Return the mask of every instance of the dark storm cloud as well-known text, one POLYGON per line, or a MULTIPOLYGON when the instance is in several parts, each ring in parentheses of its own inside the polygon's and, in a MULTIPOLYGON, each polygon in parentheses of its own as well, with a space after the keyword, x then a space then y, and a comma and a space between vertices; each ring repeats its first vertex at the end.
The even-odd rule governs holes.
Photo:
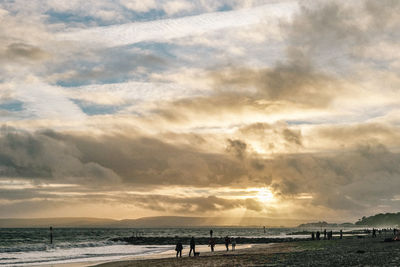
POLYGON ((301 193, 311 193, 314 197, 312 202, 316 205, 322 205, 334 209, 351 210, 357 208, 362 208, 367 209, 371 205, 376 206, 380 204, 383 199, 390 199, 399 194, 397 189, 400 185, 400 155, 389 151, 382 145, 365 145, 359 147, 355 151, 337 152, 331 155, 307 154, 284 156, 279 157, 267 163, 266 171, 270 173, 273 178, 271 185, 275 192, 285 197, 289 197, 301 193))
MULTIPOLYGON (((400 184, 400 154, 389 151, 384 145, 363 145, 354 150, 325 154, 312 153, 304 154, 277 155, 272 159, 258 158, 257 154, 251 153, 239 160, 237 152, 224 154, 197 152, 195 147, 172 145, 153 138, 117 136, 90 137, 49 132, 39 132, 31 134, 3 130, 0 140, 0 176, 6 180, 15 177, 38 183, 59 183, 80 185, 78 192, 95 192, 97 187, 99 196, 95 194, 91 197, 117 203, 134 203, 148 209, 181 211, 188 209, 195 213, 212 209, 224 209, 245 208, 256 211, 260 209, 259 203, 251 200, 228 200, 217 197, 179 197, 156 195, 140 195, 128 196, 102 195, 102 186, 106 184, 109 192, 140 186, 151 188, 168 185, 197 187, 220 186, 228 187, 269 186, 278 198, 293 199, 302 194, 308 194, 312 196, 311 204, 337 210, 366 210, 371 205, 387 204, 397 195, 400 184)), ((42 188, 36 191, 28 190, 16 194, 8 192, 3 195, 6 199, 47 198, 46 194, 50 192, 69 193, 65 188, 42 188)), ((244 154, 244 141, 230 140, 232 148, 244 154)), ((91 199, 89 196, 72 196, 75 200, 91 199)))
POLYGON ((118 182, 116 183, 157 185, 161 184, 194 185, 225 184, 235 180, 239 180, 244 173, 229 156, 197 152, 191 147, 170 145, 154 138, 118 136, 105 136, 96 138, 50 132, 23 133, 4 129, 0 139, 0 175, 4 177, 17 177, 50 181, 63 181, 71 183, 85 184, 93 186, 118 182))
POLYGON ((0 137, 0 176, 5 177, 20 177, 34 179, 41 179, 49 181, 62 180, 68 183, 78 182, 83 184, 88 183, 100 184, 113 182, 119 179, 117 175, 112 170, 105 168, 94 162, 85 162, 81 161, 81 155, 79 150, 75 147, 55 139, 50 136, 43 133, 38 133, 32 134, 20 132, 3 128, 0 137))

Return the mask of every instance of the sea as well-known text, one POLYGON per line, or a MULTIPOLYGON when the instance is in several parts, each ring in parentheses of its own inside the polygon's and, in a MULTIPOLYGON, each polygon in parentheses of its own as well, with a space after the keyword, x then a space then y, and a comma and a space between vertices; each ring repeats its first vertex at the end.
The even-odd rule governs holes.
MULTIPOLYGON (((146 228, 142 229, 110 228, 53 228, 53 244, 50 244, 50 233, 48 228, 2 228, 0 231, 0 266, 50 266, 59 264, 94 263, 103 262, 142 256, 173 255, 175 246, 169 245, 133 245, 122 242, 114 242, 109 239, 120 237, 128 237, 137 235, 141 236, 162 237, 208 237, 210 228, 146 228)), ((227 236, 236 237, 263 238, 261 237, 282 238, 289 237, 289 233, 294 231, 294 228, 267 228, 264 234, 263 228, 239 228, 219 227, 213 229, 213 237, 222 237, 227 236)), ((187 248, 188 244, 184 244, 184 250, 187 248)))

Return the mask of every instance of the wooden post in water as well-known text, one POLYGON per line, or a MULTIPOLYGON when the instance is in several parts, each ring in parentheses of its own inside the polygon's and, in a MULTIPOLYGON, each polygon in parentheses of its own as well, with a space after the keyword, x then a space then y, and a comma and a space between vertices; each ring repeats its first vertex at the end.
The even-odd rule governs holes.
POLYGON ((51 225, 50 228, 50 244, 53 244, 53 229, 51 225))

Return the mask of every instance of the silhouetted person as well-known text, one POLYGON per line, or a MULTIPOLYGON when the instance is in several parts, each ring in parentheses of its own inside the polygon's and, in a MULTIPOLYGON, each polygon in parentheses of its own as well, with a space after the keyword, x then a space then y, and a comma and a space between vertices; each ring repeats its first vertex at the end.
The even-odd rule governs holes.
POLYGON ((230 239, 227 235, 225 238, 225 242, 226 250, 229 251, 229 247, 230 239))
POLYGON ((333 233, 332 229, 329 233, 329 240, 332 240, 333 238, 333 233))
POLYGON ((373 228, 372 233, 372 237, 375 238, 376 236, 376 230, 377 229, 373 228))
POLYGON ((343 232, 344 231, 340 230, 340 239, 344 238, 343 237, 343 232))
POLYGON ((50 225, 50 244, 53 244, 53 229, 50 225))
POLYGON ((316 239, 319 240, 320 240, 320 233, 318 230, 316 233, 316 239))
POLYGON ((314 240, 315 240, 315 235, 313 231, 311 234, 311 239, 314 240))
POLYGON ((232 251, 235 251, 236 243, 236 242, 235 238, 232 238, 231 243, 232 247, 232 251))
POLYGON ((210 238, 214 237, 213 236, 213 230, 211 228, 210 233, 210 238))
POLYGON ((195 256, 195 240, 193 236, 192 237, 190 241, 190 247, 189 258, 191 255, 192 250, 195 256))
POLYGON ((178 259, 178 255, 179 253, 179 257, 183 257, 182 256, 183 245, 182 244, 179 240, 177 244, 176 245, 176 249, 175 247, 176 252, 176 256, 178 259))
POLYGON ((209 243, 210 249, 211 247, 211 252, 214 252, 215 242, 214 238, 210 238, 209 243))
POLYGON ((327 232, 325 228, 324 231, 324 241, 327 237, 327 232))

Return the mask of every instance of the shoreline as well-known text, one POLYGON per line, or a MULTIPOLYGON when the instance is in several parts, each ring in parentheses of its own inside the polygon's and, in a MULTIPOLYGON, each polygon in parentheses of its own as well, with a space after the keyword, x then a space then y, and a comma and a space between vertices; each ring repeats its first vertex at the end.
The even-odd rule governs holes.
POLYGON ((384 242, 384 238, 360 237, 355 236, 342 239, 326 240, 314 240, 287 242, 281 243, 259 244, 252 245, 251 247, 229 252, 223 251, 211 253, 201 253, 199 257, 183 257, 178 259, 174 257, 146 259, 136 259, 106 262, 87 266, 106 267, 116 267, 147 266, 151 267, 180 266, 194 267, 201 266, 362 266, 366 265, 373 266, 400 266, 400 241, 388 242, 384 242))
MULTIPOLYGON (((126 262, 142 260, 172 259, 176 258, 176 251, 174 250, 175 246, 171 246, 171 248, 163 252, 137 255, 127 256, 117 259, 94 260, 92 261, 89 260, 78 262, 54 263, 39 265, 45 267, 77 267, 100 266, 103 264, 112 264, 116 262, 126 262)), ((212 253, 207 245, 196 245, 196 252, 200 252, 200 256, 212 255, 212 253)), ((238 244, 236 247, 236 251, 248 249, 255 245, 249 244, 238 244)), ((213 253, 218 253, 225 252, 225 246, 217 245, 213 253)), ((185 244, 182 256, 182 258, 188 258, 189 246, 185 244)), ((270 245, 269 243, 265 245, 270 245)), ((231 251, 231 246, 229 248, 231 251)))

